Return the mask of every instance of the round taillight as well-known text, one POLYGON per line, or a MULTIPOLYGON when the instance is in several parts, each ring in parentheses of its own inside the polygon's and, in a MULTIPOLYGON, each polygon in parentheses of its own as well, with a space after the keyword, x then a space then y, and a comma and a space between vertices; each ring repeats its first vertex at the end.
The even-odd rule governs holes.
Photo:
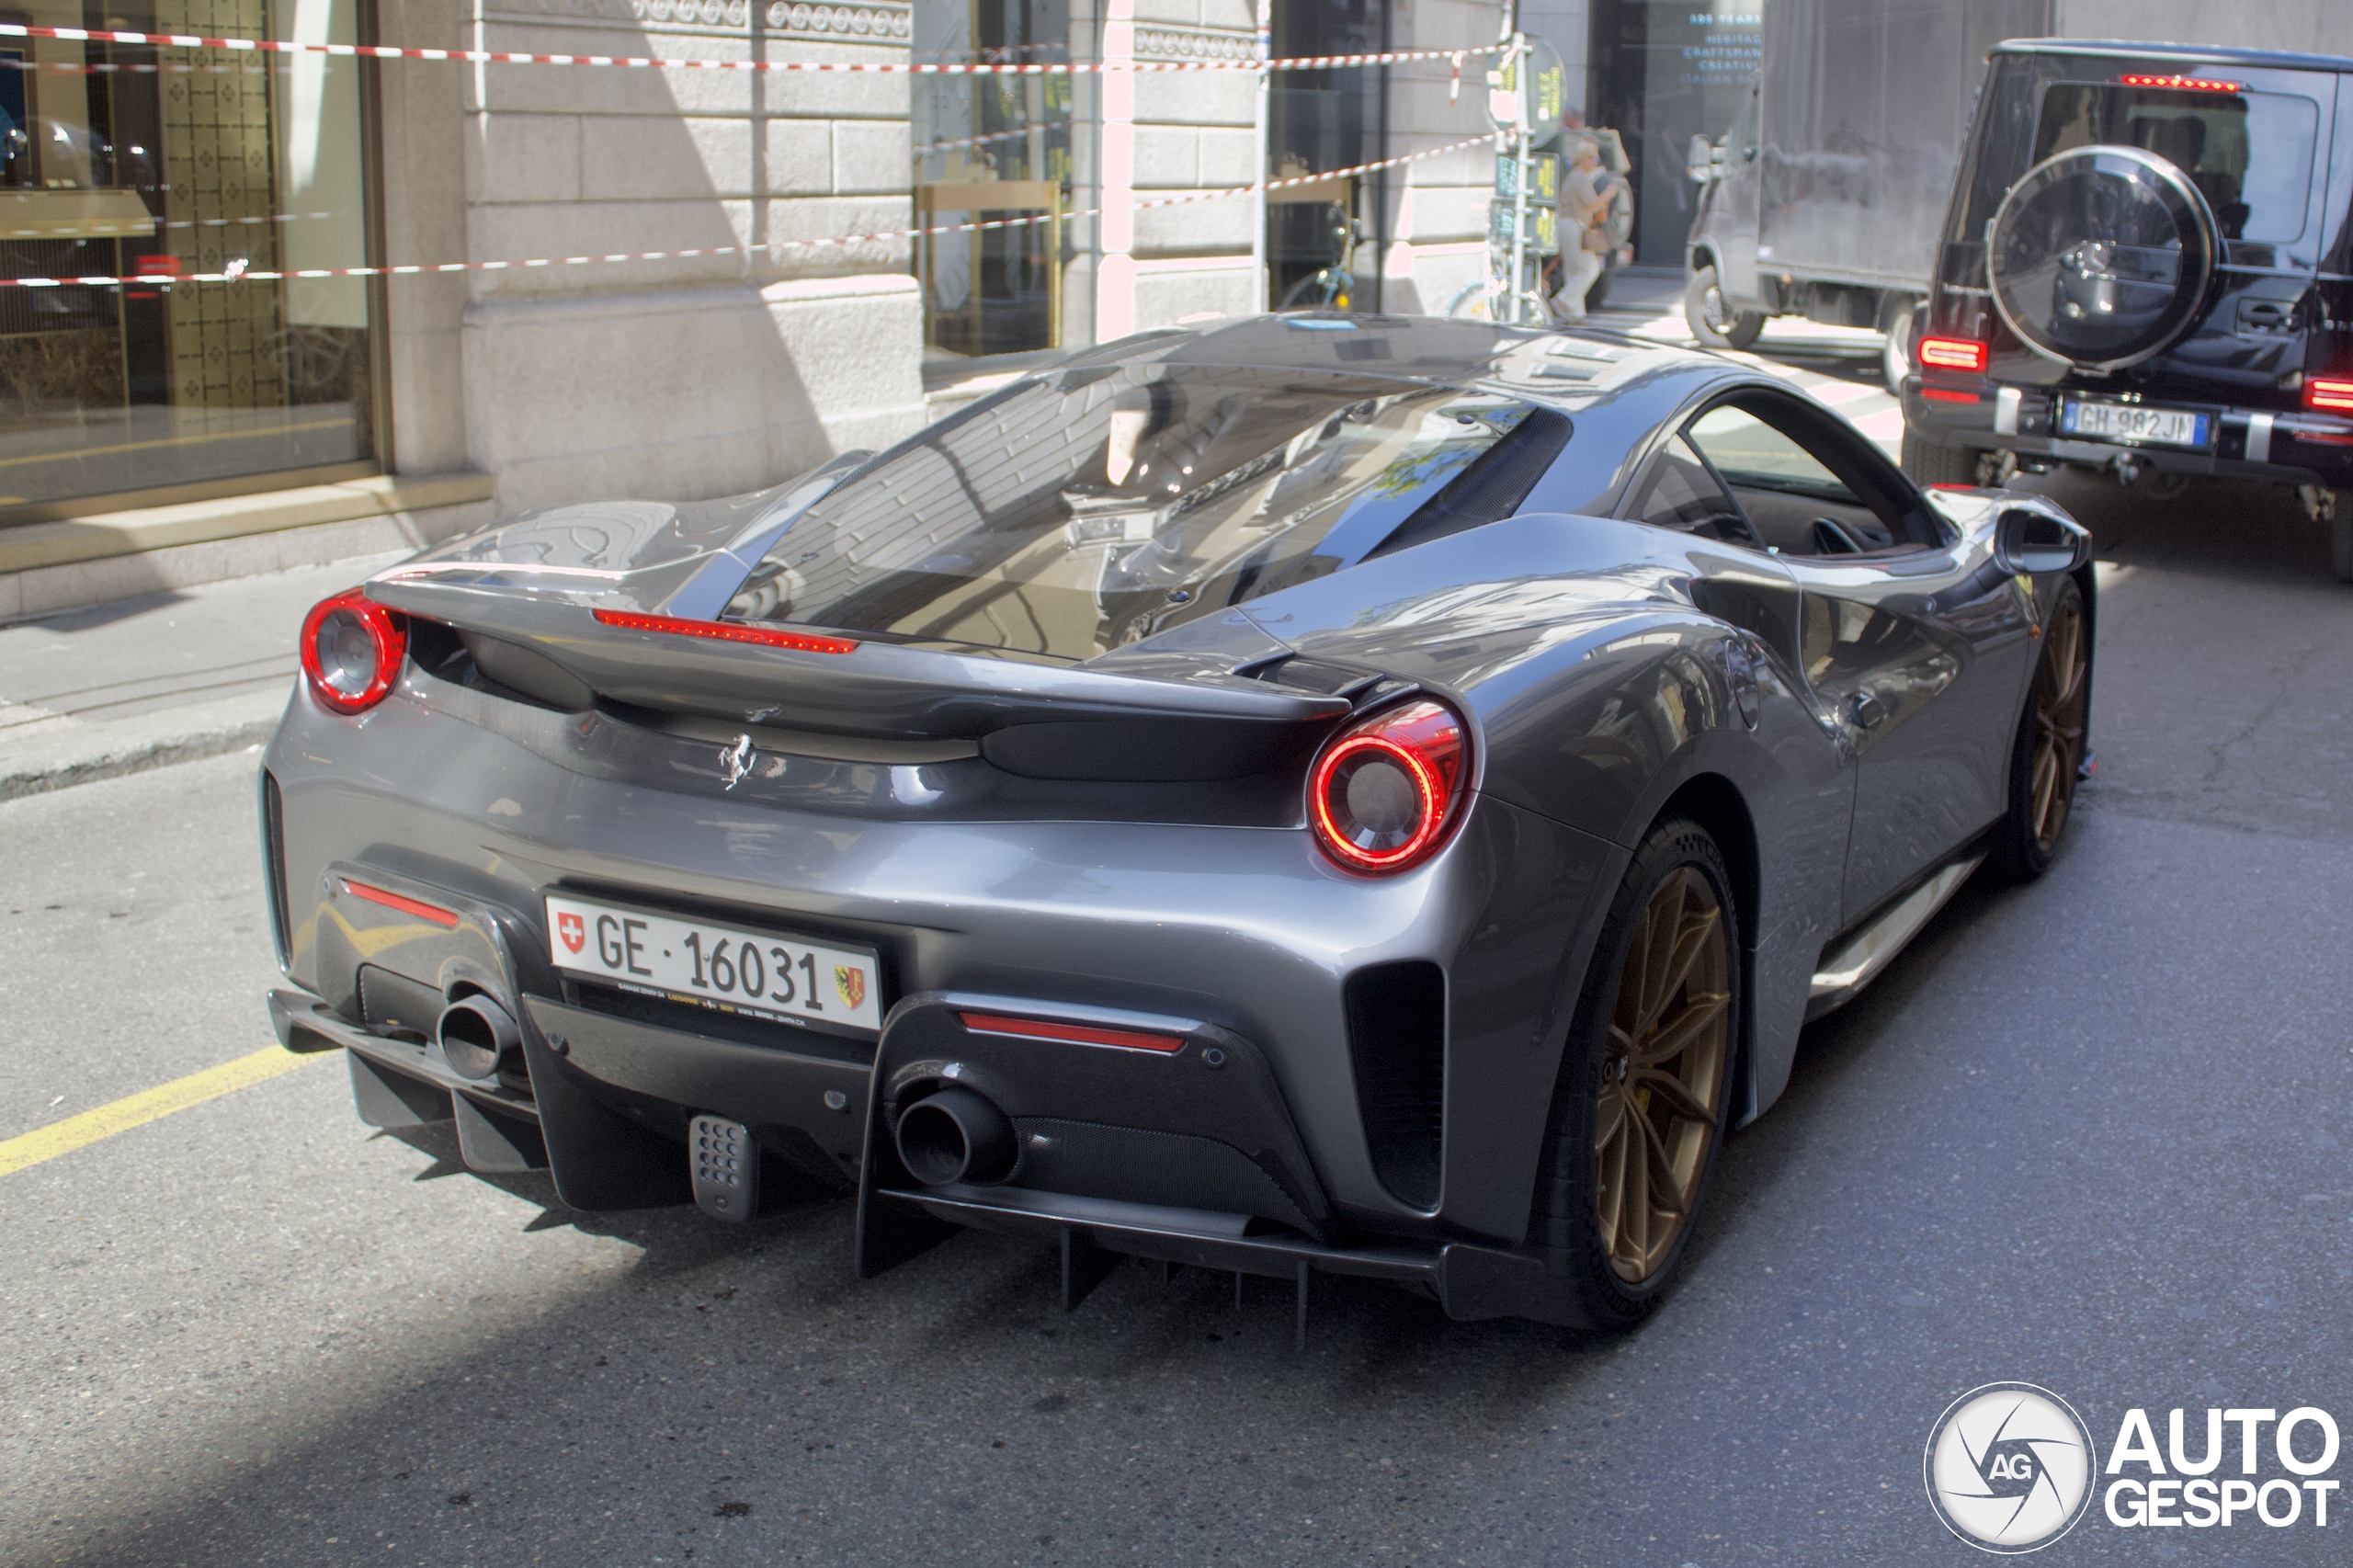
POLYGON ((1347 728, 1328 744, 1316 761, 1310 785, 1311 819, 1318 845, 1336 863, 1356 873, 1381 875, 1404 870, 1436 851, 1456 822, 1468 751, 1462 723, 1450 710, 1425 699, 1391 710, 1347 728))
POLYGON ((300 653, 304 675, 314 698, 332 710, 346 714, 358 713, 379 703, 393 687, 405 655, 405 625, 402 616, 367 598, 362 589, 354 588, 321 602, 310 611, 302 629, 300 653))

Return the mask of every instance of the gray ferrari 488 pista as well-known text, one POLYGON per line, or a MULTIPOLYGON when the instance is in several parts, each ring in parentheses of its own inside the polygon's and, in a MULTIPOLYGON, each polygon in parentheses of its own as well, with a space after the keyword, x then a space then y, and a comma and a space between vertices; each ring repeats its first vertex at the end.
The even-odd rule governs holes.
POLYGON ((725 1221, 827 1192, 855 1193, 859 1267, 876 1273, 969 1226, 1059 1245, 1072 1304, 1122 1255, 1296 1281, 1320 1271, 1399 1282, 1466 1319, 1506 1314, 1605 1330, 1639 1321, 1674 1278, 1722 1138, 1781 1093, 1801 1027, 1864 987, 1980 862, 2025 877, 2050 864, 2085 763, 2094 587, 2085 531, 2043 500, 1983 490, 1924 494, 1834 414, 1751 366, 1629 339, 1428 319, 1306 315, 1141 335, 1026 375, 884 452, 847 454, 786 487, 723 502, 585 504, 506 523, 433 549, 315 608, 301 637, 305 676, 266 759, 262 808, 284 987, 270 1001, 288 1045, 346 1050, 362 1119, 393 1129, 446 1120, 479 1170, 546 1169, 562 1200, 585 1210, 693 1202, 725 1221))

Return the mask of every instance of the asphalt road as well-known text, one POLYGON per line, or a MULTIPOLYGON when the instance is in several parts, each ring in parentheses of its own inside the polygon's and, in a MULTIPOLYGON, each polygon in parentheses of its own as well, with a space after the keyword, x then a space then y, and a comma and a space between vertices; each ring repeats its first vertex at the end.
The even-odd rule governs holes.
MULTIPOLYGON (((2328 581, 2320 538, 2276 499, 2215 488, 2162 506, 2073 480, 2050 486, 2099 528, 2107 569, 2094 724, 2100 766, 2054 871, 2031 888, 1972 885, 1863 1000, 1810 1030, 1786 1099, 1727 1145, 1685 1289, 1640 1333, 1596 1342, 1518 1324, 1449 1324, 1429 1304, 1364 1283, 1320 1282, 1307 1352, 1293 1353, 1284 1291, 1128 1265, 1066 1317, 1046 1252, 974 1234, 870 1284, 854 1279, 841 1205, 725 1230, 688 1211, 591 1218, 559 1208, 544 1182, 466 1175, 450 1143, 376 1134, 356 1122, 334 1057, 0 1179, 0 1563, 1329 1563, 1683 1565, 1976 1562, 1925 1504, 1920 1453, 1933 1419, 1959 1392, 1995 1379, 2037 1381, 2074 1402, 2105 1452, 2127 1407, 2188 1407, 2196 1447, 2206 1406, 2321 1407, 2353 1424, 2347 939, 2353 834, 2344 809, 2353 687, 2353 591, 2328 581)), ((195 764, 0 805, 0 1139, 269 1043, 259 996, 269 979, 248 756, 195 764)), ((2329 1525, 2127 1531, 2093 1515, 2040 1562, 2341 1562, 2347 1498, 2329 1525)))

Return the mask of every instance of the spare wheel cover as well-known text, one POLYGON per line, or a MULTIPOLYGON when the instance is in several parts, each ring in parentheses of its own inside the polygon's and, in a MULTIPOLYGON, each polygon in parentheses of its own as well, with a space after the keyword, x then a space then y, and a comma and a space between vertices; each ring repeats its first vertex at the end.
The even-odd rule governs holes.
POLYGON ((2005 323, 2029 347, 2050 358, 2086 369, 2114 369, 2151 358, 2179 339, 2203 312, 2220 254, 2216 225, 2203 196, 2177 165, 2139 148, 2097 144, 2063 153, 2031 168, 2011 189, 1994 218, 1986 251, 1992 301, 2005 323))

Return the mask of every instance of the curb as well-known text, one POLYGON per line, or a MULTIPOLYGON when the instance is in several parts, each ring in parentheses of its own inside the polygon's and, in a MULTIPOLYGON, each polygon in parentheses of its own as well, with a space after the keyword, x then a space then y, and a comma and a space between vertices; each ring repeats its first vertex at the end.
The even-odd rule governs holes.
POLYGON ((187 710, 55 733, 20 744, 0 744, 0 801, 13 801, 85 784, 226 755, 266 743, 276 729, 287 700, 283 692, 267 692, 215 701, 187 710))

